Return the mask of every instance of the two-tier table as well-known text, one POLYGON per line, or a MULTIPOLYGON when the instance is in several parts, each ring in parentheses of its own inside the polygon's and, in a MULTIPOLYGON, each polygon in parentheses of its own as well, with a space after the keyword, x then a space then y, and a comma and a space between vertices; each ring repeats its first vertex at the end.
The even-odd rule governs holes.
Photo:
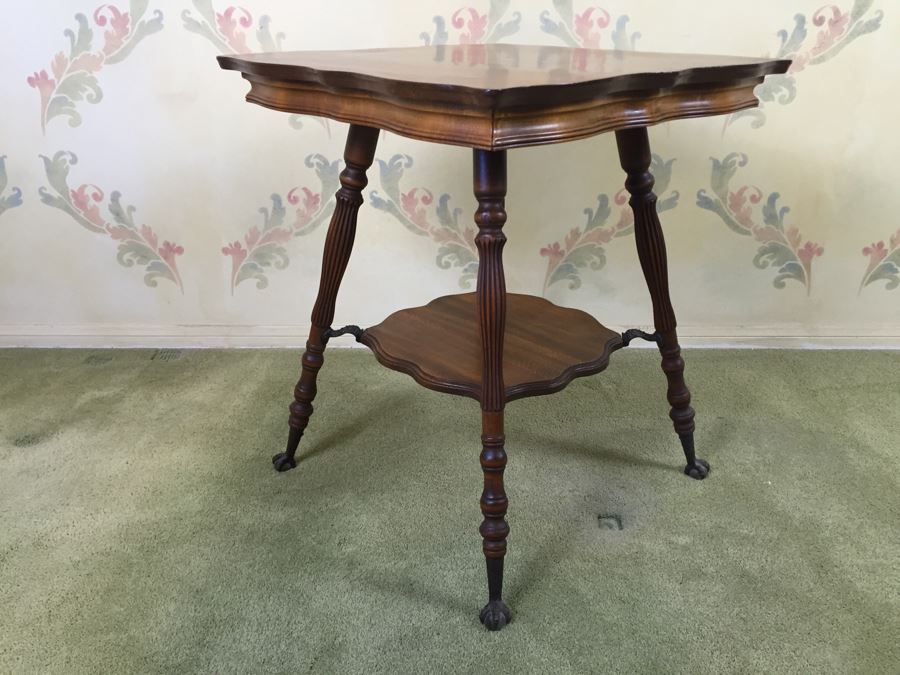
POLYGON ((269 53, 218 57, 222 68, 240 71, 252 86, 246 100, 277 110, 323 116, 350 123, 336 204, 326 238, 320 283, 299 380, 290 409, 288 448, 272 459, 278 471, 295 467, 295 451, 312 414, 318 374, 328 340, 349 333, 372 350, 381 364, 408 374, 426 388, 474 398, 481 404, 483 491, 481 497, 483 550, 487 564, 489 600, 479 617, 490 630, 501 629, 511 618, 502 596, 503 565, 509 529, 506 519, 504 406, 514 399, 558 392, 574 378, 601 372, 613 353, 638 337, 656 342, 662 355, 672 419, 686 458, 685 474, 698 480, 707 476, 710 464, 694 456, 694 421, 669 293, 664 238, 656 210, 647 127, 663 121, 728 113, 757 105, 754 89, 767 75, 785 73, 790 61, 703 55, 647 53, 494 44, 343 51, 269 53), (635 242, 652 303, 655 333, 633 329, 619 335, 580 310, 559 307, 540 297, 506 293, 502 259, 507 183, 507 149, 581 139, 614 130, 634 217, 635 242), (339 286, 351 254, 367 171, 373 161, 380 129, 427 141, 473 148, 478 260, 477 292, 438 298, 423 307, 398 311, 373 328, 332 327, 339 286))

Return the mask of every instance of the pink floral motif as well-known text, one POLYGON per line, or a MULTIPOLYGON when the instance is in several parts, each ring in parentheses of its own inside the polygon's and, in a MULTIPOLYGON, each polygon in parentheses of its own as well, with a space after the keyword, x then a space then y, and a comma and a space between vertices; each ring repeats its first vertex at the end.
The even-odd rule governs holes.
POLYGON ((752 205, 756 205, 761 201, 762 193, 757 187, 743 186, 736 192, 729 193, 729 208, 737 221, 748 229, 752 229, 753 225, 752 214, 752 205), (748 198, 747 191, 751 191, 748 198))
POLYGON ((733 153, 721 160, 713 159, 711 182, 713 195, 701 189, 697 196, 697 205, 717 214, 729 228, 739 234, 752 237, 760 246, 753 261, 754 265, 761 269, 772 267, 778 271, 772 285, 779 289, 784 289, 786 280, 795 280, 803 284, 810 294, 812 282, 812 262, 825 253, 823 246, 811 241, 805 241, 796 226, 785 228, 784 219, 790 208, 778 206, 779 193, 773 191, 764 202, 762 190, 755 186, 745 185, 735 190, 729 189, 729 184, 739 168, 746 166, 749 161, 745 154, 733 153), (757 210, 761 218, 761 223, 757 218, 757 210))
POLYGON ((575 15, 574 24, 574 30, 575 34, 580 40, 581 46, 592 49, 599 48, 602 35, 600 31, 593 31, 594 26, 600 29, 606 28, 610 22, 610 15, 606 10, 596 7, 590 7, 583 12, 575 15), (599 11, 600 15, 598 18, 594 19, 593 15, 595 11, 599 11))
MULTIPOLYGON (((797 248, 797 255, 803 263, 808 270, 813 258, 822 256, 824 253, 824 248, 821 246, 810 241, 807 241, 802 248, 797 248)), ((793 227, 789 232, 789 236, 793 239, 792 235, 796 234, 796 237, 799 237, 799 232, 793 227)))
POLYGON ((188 9, 182 15, 185 29, 203 36, 209 40, 224 54, 239 54, 255 51, 280 51, 284 34, 278 33, 273 36, 270 30, 270 18, 265 15, 260 16, 255 36, 259 44, 258 48, 249 46, 247 33, 243 29, 250 29, 254 24, 253 16, 247 9, 237 6, 228 6, 220 13, 213 9, 212 2, 208 0, 203 3, 194 2, 195 8, 200 15, 199 19, 193 17, 188 9))
MULTIPOLYGON (((561 248, 559 242, 554 242, 540 249, 540 255, 543 257, 547 257, 553 260, 560 260, 564 258, 566 251, 561 248)), ((580 233, 580 229, 574 228, 571 233, 580 233)))
POLYGON ((429 190, 422 188, 414 188, 405 193, 401 193, 401 206, 412 222, 424 230, 428 228, 426 208, 419 208, 420 203, 424 206, 430 206, 433 202, 433 194, 429 190), (420 189, 422 193, 421 197, 418 196, 420 189))
POLYGON ((41 156, 52 192, 45 187, 40 188, 39 193, 43 203, 68 213, 81 226, 94 233, 107 235, 119 244, 117 260, 126 267, 141 265, 145 267, 145 283, 154 288, 160 278, 172 281, 184 292, 176 258, 184 253, 183 247, 169 241, 164 241, 162 246, 158 246, 158 236, 152 228, 145 224, 138 226, 133 220, 134 208, 122 206, 120 192, 111 192, 107 208, 113 220, 107 220, 101 213, 98 205, 104 201, 105 193, 100 187, 85 183, 74 189, 70 189, 67 183, 70 167, 78 161, 74 153, 59 151, 52 157, 41 156))
POLYGON ((868 265, 859 287, 859 291, 876 281, 882 280, 887 282, 886 289, 891 290, 900 287, 900 230, 897 230, 889 239, 887 246, 884 241, 878 241, 862 249, 862 255, 869 259, 868 265))
POLYGON ((879 241, 863 248, 862 254, 865 256, 870 258, 873 263, 878 264, 886 257, 887 257, 888 251, 884 241, 879 241))
MULTIPOLYGON (((640 33, 629 33, 627 26, 629 19, 628 15, 623 14, 616 19, 614 27, 609 36, 610 43, 606 43, 603 30, 612 25, 612 16, 607 10, 598 6, 588 6, 579 12, 574 10, 571 1, 563 3, 554 3, 554 10, 546 10, 540 14, 541 29, 571 47, 578 47, 588 50, 607 49, 611 48, 618 51, 633 50, 640 33)), ((605 55, 588 52, 574 52, 572 67, 581 69, 585 68, 590 58, 603 59, 605 55)))
POLYGON ((70 192, 72 201, 76 209, 89 221, 100 227, 106 227, 106 222, 100 214, 97 204, 102 202, 104 195, 103 191, 95 186, 91 186, 84 184, 77 189, 70 192), (94 189, 89 195, 87 190, 92 187, 94 189))
MULTIPOLYGON (((521 23, 521 13, 512 11, 511 18, 507 19, 509 6, 508 0, 490 0, 489 10, 483 14, 474 8, 467 6, 460 7, 450 14, 449 28, 453 30, 448 30, 448 20, 443 16, 435 16, 433 20, 435 25, 434 33, 420 32, 420 37, 426 45, 442 45, 446 44, 467 45, 494 43, 518 31, 521 23), (455 35, 450 34, 455 31, 455 35)), ((452 62, 457 64, 465 62, 472 66, 483 62, 484 52, 479 50, 471 51, 454 47, 451 51, 452 62)))
POLYGON ((459 34, 459 44, 471 44, 480 43, 485 36, 488 23, 488 14, 480 14, 474 9, 470 7, 457 9, 452 16, 452 23, 453 27, 459 30, 465 26, 468 32, 459 34), (470 18, 466 21, 462 15, 464 12, 468 12, 470 18))
POLYGON ((310 234, 321 224, 330 211, 331 196, 338 186, 339 162, 328 160, 321 155, 310 155, 306 160, 306 165, 315 170, 320 182, 320 188, 317 192, 305 186, 295 187, 288 191, 284 199, 278 194, 271 194, 271 207, 259 209, 263 216, 262 228, 254 224, 247 230, 242 241, 236 240, 222 247, 220 252, 231 259, 230 277, 232 293, 244 281, 255 280, 258 290, 268 287, 268 273, 273 269, 280 270, 286 268, 290 261, 286 245, 295 238, 310 234), (290 214, 285 206, 285 202, 294 209, 290 214))
POLYGON ((819 28, 827 23, 827 28, 819 33, 815 43, 810 52, 812 57, 825 53, 830 48, 845 34, 850 22, 850 12, 843 12, 836 4, 818 9, 813 18, 813 24, 819 28), (832 12, 830 19, 824 14, 828 11, 832 12))
MULTIPOLYGON (((570 291, 579 288, 582 283, 581 273, 586 267, 599 272, 606 264, 607 245, 617 238, 633 234, 634 216, 628 202, 629 196, 626 190, 622 189, 614 195, 611 206, 609 197, 605 194, 599 195, 596 207, 583 210, 587 217, 584 227, 572 227, 564 237, 562 243, 554 242, 540 249, 540 255, 548 259, 544 282, 544 295, 556 284, 567 280, 570 291)), ((677 206, 680 194, 676 192, 668 192, 674 160, 665 161, 657 155, 653 155, 651 169, 656 179, 656 189, 662 197, 656 205, 660 212, 673 209, 677 206)))
POLYGON ((397 154, 387 160, 377 159, 381 190, 373 190, 370 196, 372 206, 389 214, 415 235, 429 237, 438 247, 436 264, 443 269, 460 268, 459 285, 467 289, 477 273, 478 255, 474 242, 475 226, 470 219, 460 223, 461 210, 450 208, 451 195, 445 193, 436 199, 432 190, 422 187, 413 187, 404 191, 400 186, 405 170, 413 166, 412 157, 397 154))
POLYGON ((249 28, 252 24, 252 17, 248 11, 242 8, 230 6, 222 13, 216 13, 216 24, 220 33, 225 39, 232 52, 237 53, 246 53, 250 51, 247 45, 245 33, 237 29, 239 25, 244 28, 249 28), (238 20, 234 20, 234 13, 239 10, 242 14, 238 20))
POLYGON ((95 76, 105 65, 116 63, 124 59, 141 39, 162 29, 163 14, 157 10, 152 19, 142 21, 141 17, 146 10, 146 5, 135 18, 113 5, 100 5, 91 16, 96 26, 110 28, 104 32, 104 46, 92 51, 93 34, 86 16, 80 13, 74 16, 78 25, 77 34, 66 30, 71 39, 70 53, 59 52, 51 59, 50 70, 55 78, 50 77, 46 70, 41 70, 26 78, 27 84, 39 91, 41 104, 41 126, 44 132, 49 121, 58 116, 68 117, 70 126, 78 126, 81 122, 81 117, 76 108, 77 102, 83 99, 90 103, 98 103, 102 97, 102 92, 95 76))
POLYGON ((101 5, 94 13, 93 17, 97 26, 104 27, 109 23, 110 29, 104 32, 105 43, 102 51, 105 56, 109 56, 121 49, 130 32, 130 16, 128 12, 123 12, 113 5, 101 5), (105 9, 109 15, 109 19, 102 13, 105 9))
POLYGON ((750 119, 755 129, 766 123, 767 115, 763 107, 767 104, 789 105, 798 96, 797 75, 809 67, 822 64, 836 56, 855 40, 880 28, 884 12, 873 8, 874 0, 854 0, 852 9, 846 10, 835 4, 824 5, 814 13, 810 21, 805 14, 794 14, 794 27, 790 30, 782 30, 777 33, 781 43, 775 55, 779 59, 792 59, 792 64, 786 74, 768 77, 755 91, 761 103, 760 107, 741 111, 725 117, 723 133, 738 119, 750 119), (810 23, 819 31, 808 30, 810 23))

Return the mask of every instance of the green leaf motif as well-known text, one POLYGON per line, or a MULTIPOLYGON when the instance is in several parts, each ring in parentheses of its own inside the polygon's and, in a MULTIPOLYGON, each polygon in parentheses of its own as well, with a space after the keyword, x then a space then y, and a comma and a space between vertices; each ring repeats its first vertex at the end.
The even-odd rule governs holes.
POLYGON ((154 288, 158 286, 157 279, 165 279, 175 283, 180 287, 180 282, 172 273, 170 269, 163 261, 157 259, 151 261, 145 269, 144 283, 148 286, 154 288))
POLYGON ((779 242, 771 241, 761 246, 753 260, 753 264, 759 269, 765 269, 771 267, 779 267, 778 272, 772 283, 775 288, 782 289, 786 287, 786 281, 791 280, 807 285, 806 273, 802 265, 798 262, 794 253, 790 248, 779 242))
POLYGON ((807 36, 806 21, 805 15, 797 13, 794 17, 794 28, 790 34, 785 30, 778 31, 777 35, 781 41, 781 46, 776 55, 777 59, 789 58, 797 53, 807 36))
POLYGON ((121 62, 128 57, 137 45, 145 38, 150 35, 158 32, 163 29, 163 13, 159 10, 154 11, 154 18, 150 20, 142 20, 137 24, 128 40, 121 48, 106 59, 106 64, 113 64, 121 62))
POLYGON ((227 54, 230 52, 228 45, 221 39, 212 27, 215 23, 214 11, 212 10, 211 3, 206 0, 193 0, 194 7, 204 16, 205 21, 199 21, 191 16, 190 10, 186 9, 182 11, 181 16, 183 27, 188 31, 202 36, 212 42, 220 53, 227 54), (204 14, 208 9, 210 16, 208 17, 204 14))
POLYGON ((872 273, 865 282, 865 287, 877 281, 886 281, 885 290, 893 290, 900 287, 900 267, 892 261, 883 261, 872 273))
MULTIPOLYGON (((304 161, 306 166, 314 170, 320 183, 315 210, 312 214, 306 212, 306 203, 301 207, 310 219, 304 225, 298 220, 290 223, 288 207, 283 197, 276 193, 270 194, 271 208, 261 207, 258 211, 262 217, 261 233, 256 227, 251 228, 244 239, 247 249, 239 242, 227 246, 221 251, 226 255, 234 256, 232 271, 232 294, 237 286, 244 281, 255 280, 257 289, 262 290, 269 286, 268 274, 273 270, 284 270, 290 263, 289 253, 283 244, 286 239, 303 236, 312 232, 332 213, 334 201, 333 195, 339 186, 340 160, 331 161, 321 154, 315 153, 307 156, 304 161), (271 241, 264 241, 268 235, 271 241)), ((293 190, 287 197, 292 205, 293 190)))
POLYGON ((630 19, 628 15, 622 15, 617 19, 614 30, 611 35, 613 46, 616 51, 631 51, 635 50, 637 41, 642 35, 638 32, 629 35, 627 29, 627 25, 630 19))
POLYGON ((140 241, 130 239, 120 243, 118 247, 117 260, 120 264, 126 267, 131 267, 137 265, 145 266, 158 258, 157 253, 145 243, 140 241))
POLYGON ((70 29, 64 30, 64 36, 68 37, 70 41, 70 60, 74 58, 90 49, 93 37, 93 33, 89 25, 87 16, 82 13, 77 13, 74 17, 78 26, 78 30, 77 34, 70 29))
POLYGON ((743 236, 748 236, 752 233, 735 220, 727 207, 729 191, 729 185, 738 168, 746 166, 748 162, 747 156, 741 153, 731 153, 722 160, 712 158, 711 188, 715 198, 708 195, 705 189, 698 190, 696 206, 716 213, 732 231, 743 236))
POLYGON ((809 293, 811 288, 810 271, 811 257, 822 254, 822 249, 808 241, 806 245, 812 252, 805 266, 800 260, 792 242, 793 232, 790 238, 785 233, 785 217, 790 211, 789 207, 778 207, 780 193, 771 192, 761 208, 763 227, 752 223, 744 225, 737 221, 729 203, 730 183, 738 168, 746 166, 748 162, 747 156, 740 153, 730 153, 722 161, 712 158, 711 188, 714 198, 703 189, 697 192, 697 206, 713 212, 733 231, 743 236, 751 236, 761 243, 752 261, 754 266, 759 269, 777 268, 777 273, 772 283, 776 289, 786 288, 786 281, 794 280, 804 285, 809 293))
POLYGON ((395 154, 387 162, 377 158, 380 183, 388 199, 382 197, 374 189, 370 196, 370 202, 374 208, 387 212, 399 221, 411 232, 420 236, 428 236, 428 234, 411 221, 400 206, 401 199, 400 194, 400 182, 406 169, 412 168, 413 160, 409 155, 395 154))
POLYGON ((65 96, 54 96, 51 100, 47 108, 46 119, 49 120, 59 116, 64 116, 69 118, 68 125, 73 128, 78 126, 82 123, 82 118, 75 108, 75 104, 72 100, 65 96))
POLYGON ((846 48, 848 45, 864 35, 871 33, 879 29, 881 25, 884 13, 878 10, 872 18, 866 21, 859 21, 853 25, 842 40, 838 42, 829 50, 809 60, 809 65, 817 65, 830 60, 846 48))
POLYGON ((76 101, 85 100, 89 103, 96 104, 102 100, 102 92, 95 76, 86 72, 80 71, 69 75, 59 83, 56 90, 57 94, 66 97, 72 101, 76 101))
POLYGON ((452 243, 447 243, 439 247, 436 259, 436 263, 439 268, 446 270, 455 267, 461 268, 461 274, 458 281, 460 287, 464 289, 470 288, 472 280, 477 276, 478 262, 473 253, 468 249, 458 244, 452 243))
POLYGON ((289 264, 290 260, 286 249, 275 242, 256 247, 244 262, 235 280, 235 285, 247 280, 256 279, 256 289, 262 290, 268 287, 269 281, 266 273, 267 269, 284 270, 289 264))
MULTIPOLYGON (((556 22, 552 19, 549 10, 544 10, 539 17, 542 31, 557 38, 567 45, 573 47, 578 47, 579 43, 569 28, 571 21, 567 24, 565 20, 556 22)), ((570 13, 571 13, 571 3, 562 3, 554 2, 554 5, 564 4, 568 4, 570 13)))
POLYGON ((10 209, 21 206, 22 202, 22 191, 17 187, 13 187, 8 195, 3 194, 8 185, 8 179, 5 160, 6 156, 0 156, 0 215, 10 209))
MULTIPOLYGON (((129 230, 131 234, 121 235, 121 231, 105 223, 100 225, 87 219, 76 207, 72 199, 72 191, 68 183, 70 167, 79 163, 76 154, 66 151, 58 151, 51 157, 40 155, 50 189, 42 185, 38 190, 40 199, 43 204, 63 211, 84 228, 96 234, 112 236, 119 240, 116 259, 122 266, 131 267, 138 265, 145 266, 145 282, 148 286, 157 287, 157 278, 164 278, 173 282, 183 291, 182 283, 176 269, 163 260, 159 253, 146 242, 134 221, 133 215, 136 208, 132 206, 124 207, 121 202, 121 193, 117 191, 111 192, 108 209, 115 222, 129 230)), ((175 254, 181 253, 181 248, 175 254)))
POLYGON ((784 230, 784 218, 790 211, 790 207, 783 207, 779 210, 777 207, 777 201, 780 197, 780 193, 772 192, 762 209, 763 219, 765 224, 774 227, 783 232, 784 230))
POLYGON ((271 18, 267 15, 262 15, 259 20, 259 27, 256 34, 257 39, 263 51, 269 52, 282 51, 282 43, 286 36, 283 32, 278 32, 273 36, 271 32, 271 18))
POLYGON ((273 228, 283 226, 286 212, 281 196, 276 193, 269 195, 272 202, 271 211, 265 207, 260 207, 259 212, 263 217, 263 233, 273 228))
POLYGON ((851 23, 855 22, 862 18, 867 13, 874 3, 874 0, 856 0, 851 11, 851 23))
POLYGON ((146 11, 149 5, 149 0, 130 0, 129 7, 129 13, 132 24, 135 22, 139 21, 146 11))
POLYGON ((426 32, 420 33, 420 38, 426 46, 446 45, 449 39, 449 34, 446 28, 446 21, 443 16, 436 15, 431 19, 435 25, 434 34, 430 35, 426 32))
POLYGON ((59 151, 52 158, 40 155, 43 162, 47 179, 51 187, 56 194, 52 194, 43 186, 39 188, 39 196, 42 203, 64 211, 80 225, 91 232, 105 234, 106 230, 89 221, 76 209, 71 201, 70 189, 67 183, 70 166, 78 163, 78 157, 73 153, 65 151, 59 151))
POLYGON ((137 227, 132 216, 137 209, 133 206, 123 207, 121 203, 121 192, 115 191, 110 194, 110 201, 108 208, 116 223, 123 225, 137 232, 137 227))
POLYGON ((587 222, 585 228, 585 233, 591 230, 604 225, 611 214, 611 209, 608 196, 605 194, 600 194, 598 197, 597 209, 585 208, 583 212, 587 217, 587 222))
MULTIPOLYGON (((782 59, 799 59, 799 66, 815 66, 830 60, 836 56, 855 40, 880 28, 884 15, 882 11, 877 11, 870 18, 864 19, 874 5, 874 0, 855 0, 849 16, 849 29, 823 52, 813 55, 814 51, 821 48, 821 31, 818 39, 807 42, 809 34, 807 17, 803 14, 797 14, 793 16, 794 25, 792 31, 783 30, 776 32, 781 44, 775 58, 782 59)), ((762 105, 766 103, 776 103, 780 105, 787 105, 793 102, 798 95, 795 75, 789 74, 771 76, 756 88, 756 94, 762 105)), ((766 115, 761 109, 741 111, 728 116, 725 123, 726 129, 739 119, 746 118, 750 120, 752 128, 757 129, 766 123, 766 115)), ((833 11, 841 11, 838 7, 825 5, 819 12, 829 9, 833 11)))
POLYGON ((441 225, 446 228, 454 231, 458 233, 462 233, 459 223, 459 218, 462 213, 462 209, 456 208, 451 211, 449 205, 450 195, 445 193, 439 199, 436 214, 441 225))

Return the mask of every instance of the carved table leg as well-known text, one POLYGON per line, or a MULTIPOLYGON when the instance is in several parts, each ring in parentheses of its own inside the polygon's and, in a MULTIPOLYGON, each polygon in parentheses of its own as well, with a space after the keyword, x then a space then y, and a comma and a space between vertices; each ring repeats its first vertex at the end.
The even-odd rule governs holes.
POLYGON ((272 461, 277 471, 285 471, 295 467, 294 455, 313 410, 312 403, 316 394, 316 377, 324 361, 324 350, 328 339, 326 333, 333 321, 338 290, 349 260, 355 236, 358 210, 363 201, 361 192, 367 183, 366 171, 373 162, 379 129, 351 124, 344 151, 345 168, 340 175, 341 186, 336 193, 336 203, 326 238, 318 294, 311 318, 311 330, 301 362, 302 366, 301 376, 294 392, 294 402, 290 405, 289 434, 286 451, 275 455, 272 461))
POLYGON ((483 550, 486 560, 490 602, 480 611, 480 621, 490 630, 501 630, 511 619, 511 612, 502 599, 503 566, 509 527, 505 519, 508 503, 503 484, 503 474, 506 463, 504 424, 505 388, 502 369, 506 308, 506 295, 502 256, 502 250, 506 240, 501 228, 507 222, 504 201, 506 193, 506 151, 474 150, 474 190, 478 203, 475 220, 479 229, 475 242, 480 256, 476 293, 483 359, 481 403, 482 411, 482 449, 480 461, 484 477, 484 486, 480 502, 484 519, 479 530, 483 538, 483 550))
POLYGON ((630 204, 634 214, 634 231, 640 263, 651 295, 655 327, 660 336, 659 346, 662 357, 662 368, 668 380, 668 400, 671 406, 670 416, 681 441, 687 463, 684 474, 696 479, 704 479, 711 469, 706 461, 695 457, 694 442, 694 411, 690 405, 691 396, 683 377, 684 365, 677 337, 675 317, 669 295, 666 252, 664 238, 656 208, 657 198, 653 191, 654 179, 649 171, 651 156, 647 129, 642 127, 617 131, 616 136, 621 166, 627 172, 626 188, 631 195, 630 204))

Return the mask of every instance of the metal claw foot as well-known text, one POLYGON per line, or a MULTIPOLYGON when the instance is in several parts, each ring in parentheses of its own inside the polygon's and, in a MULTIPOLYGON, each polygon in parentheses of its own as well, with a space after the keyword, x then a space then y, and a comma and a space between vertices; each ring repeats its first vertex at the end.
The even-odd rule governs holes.
POLYGON ((275 468, 279 472, 284 472, 296 467, 296 463, 293 457, 289 457, 286 451, 273 456, 272 461, 275 468))
POLYGON ((511 612, 505 603, 501 600, 490 601, 480 612, 480 621, 489 631, 498 631, 508 624, 511 620, 511 612))
POLYGON ((702 459, 695 459, 693 464, 688 464, 684 470, 685 475, 697 480, 705 479, 708 475, 710 471, 710 466, 708 462, 702 459))

